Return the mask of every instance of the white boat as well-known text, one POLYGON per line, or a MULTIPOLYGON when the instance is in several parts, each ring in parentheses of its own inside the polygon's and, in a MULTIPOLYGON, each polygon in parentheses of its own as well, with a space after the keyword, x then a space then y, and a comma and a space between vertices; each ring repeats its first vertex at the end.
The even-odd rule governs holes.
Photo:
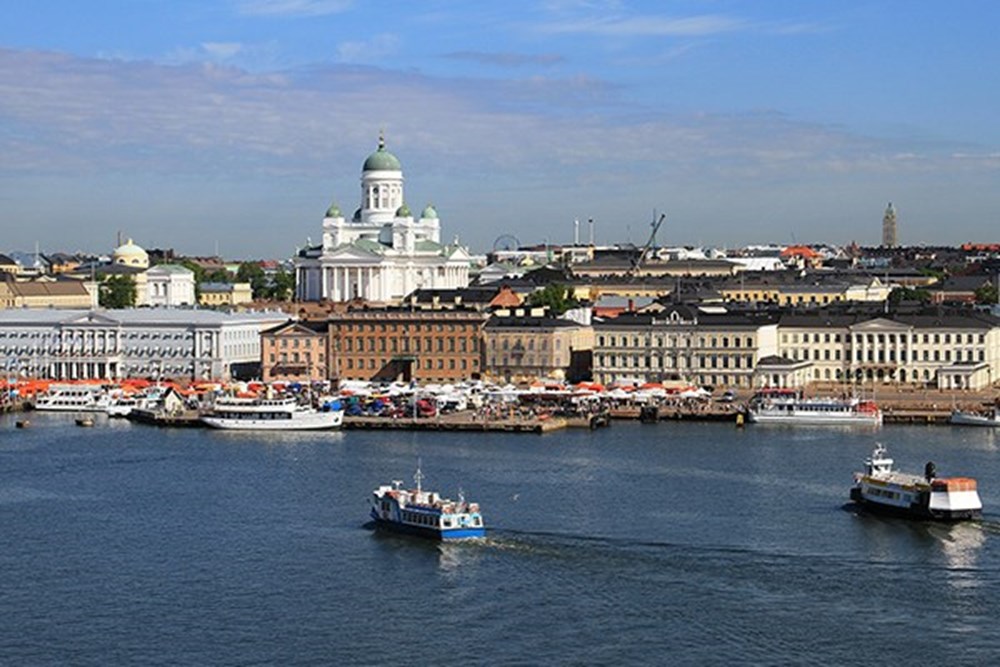
POLYGON ((370 516, 378 527, 440 540, 472 539, 485 537, 486 531, 484 521, 477 503, 467 503, 460 492, 458 501, 441 497, 438 493, 422 490, 422 475, 419 466, 414 477, 416 489, 403 489, 401 480, 394 480, 391 485, 381 485, 372 494, 370 516))
POLYGON ((40 396, 34 401, 33 408, 40 411, 102 412, 106 410, 111 400, 109 395, 105 388, 97 385, 52 385, 46 394, 40 396))
POLYGON ((880 426, 883 421, 883 413, 873 401, 864 401, 857 398, 838 398, 826 397, 804 398, 798 390, 764 390, 756 394, 748 404, 747 417, 751 423, 832 426, 836 425, 859 426, 880 426))
POLYGON ((295 398, 266 399, 246 398, 228 398, 224 397, 216 400, 214 408, 211 412, 200 417, 203 423, 213 428, 239 430, 317 430, 338 428, 342 425, 344 410, 337 408, 320 410, 304 405, 300 405, 295 398))
POLYGON ((983 504, 978 494, 976 479, 963 477, 941 478, 936 477, 936 467, 933 462, 927 462, 924 476, 893 471, 893 462, 881 444, 877 444, 871 456, 864 461, 865 471, 855 473, 850 499, 865 509, 912 518, 948 521, 980 518, 983 504))
POLYGON ((956 410, 952 412, 949 419, 949 423, 955 425, 993 427, 1000 427, 1000 412, 995 408, 984 413, 980 413, 956 410))
POLYGON ((139 402, 136 398, 128 396, 121 396, 111 400, 106 409, 108 416, 112 418, 122 418, 126 417, 131 413, 133 409, 137 407, 139 402))

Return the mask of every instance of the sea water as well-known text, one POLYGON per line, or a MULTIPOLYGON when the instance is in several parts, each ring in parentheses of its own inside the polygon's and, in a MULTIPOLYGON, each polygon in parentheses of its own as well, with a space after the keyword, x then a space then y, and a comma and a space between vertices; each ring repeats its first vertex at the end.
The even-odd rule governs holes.
POLYGON ((1000 435, 986 428, 886 426, 878 430, 764 427, 706 423, 615 424, 608 429, 535 435, 410 432, 239 433, 209 430, 166 430, 98 417, 95 428, 77 428, 71 415, 32 414, 29 429, 14 429, 14 416, 0 417, 0 665, 318 665, 585 664, 604 665, 855 664, 1000 664, 1000 435), (878 440, 886 444, 900 469, 918 472, 932 459, 941 474, 977 477, 985 509, 983 521, 946 526, 859 514, 844 508, 854 472, 878 440), (411 483, 419 459, 426 489, 480 503, 489 528, 487 540, 449 545, 373 531, 368 524, 368 499, 373 488, 397 478, 411 483))

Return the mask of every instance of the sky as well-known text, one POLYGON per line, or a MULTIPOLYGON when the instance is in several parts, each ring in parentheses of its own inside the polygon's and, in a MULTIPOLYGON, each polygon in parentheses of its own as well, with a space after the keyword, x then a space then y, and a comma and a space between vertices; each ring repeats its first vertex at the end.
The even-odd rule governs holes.
POLYGON ((1000 4, 993 0, 895 1, 575 0, 476 2, 469 0, 0 0, 0 252, 19 250, 111 252, 120 236, 147 247, 238 259, 291 257, 301 245, 320 240, 323 214, 334 201, 348 213, 360 205, 360 166, 377 145, 380 132, 404 168, 406 203, 416 212, 431 202, 440 214, 443 242, 456 238, 478 253, 513 235, 521 244, 572 243, 577 219, 585 243, 591 218, 597 244, 645 243, 653 218, 666 214, 656 244, 728 248, 765 243, 880 244, 883 210, 894 203, 902 245, 940 245, 1000 241, 1000 85, 995 84, 1000 57, 1000 4))

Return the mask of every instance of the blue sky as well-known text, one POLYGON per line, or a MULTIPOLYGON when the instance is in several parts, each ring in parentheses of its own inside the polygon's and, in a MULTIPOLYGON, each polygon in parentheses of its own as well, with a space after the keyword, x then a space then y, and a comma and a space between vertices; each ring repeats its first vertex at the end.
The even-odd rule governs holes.
POLYGON ((360 167, 384 128, 389 149, 403 162, 407 203, 416 210, 432 202, 441 214, 443 234, 485 252, 502 233, 528 243, 571 243, 574 219, 594 218, 598 243, 643 242, 655 210, 668 215, 659 243, 726 247, 769 242, 879 243, 884 206, 895 203, 903 244, 956 244, 966 241, 996 241, 1000 218, 1000 88, 994 81, 1000 58, 1000 4, 991 0, 810 2, 563 0, 532 2, 305 0, 0 0, 0 250, 110 251, 119 232, 144 246, 235 258, 289 256, 308 239, 318 240, 323 213, 333 200, 349 212, 360 203, 360 167))

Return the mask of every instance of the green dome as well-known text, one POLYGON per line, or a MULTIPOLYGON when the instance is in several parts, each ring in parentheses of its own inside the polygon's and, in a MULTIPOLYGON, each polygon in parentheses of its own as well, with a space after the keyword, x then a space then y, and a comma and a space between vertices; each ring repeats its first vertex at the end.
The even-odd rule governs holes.
POLYGON ((391 153, 385 149, 385 145, 384 138, 380 136, 379 145, 376 151, 367 157, 363 166, 363 171, 401 171, 401 165, 398 159, 391 153))
POLYGON ((438 219, 438 214, 435 208, 429 203, 423 210, 421 216, 422 219, 438 219))
POLYGON ((328 209, 326 213, 326 218, 338 218, 342 217, 341 211, 336 203, 332 203, 328 209))
POLYGON ((411 212, 408 206, 405 203, 397 209, 396 213, 396 217, 400 218, 404 218, 411 217, 411 212))

